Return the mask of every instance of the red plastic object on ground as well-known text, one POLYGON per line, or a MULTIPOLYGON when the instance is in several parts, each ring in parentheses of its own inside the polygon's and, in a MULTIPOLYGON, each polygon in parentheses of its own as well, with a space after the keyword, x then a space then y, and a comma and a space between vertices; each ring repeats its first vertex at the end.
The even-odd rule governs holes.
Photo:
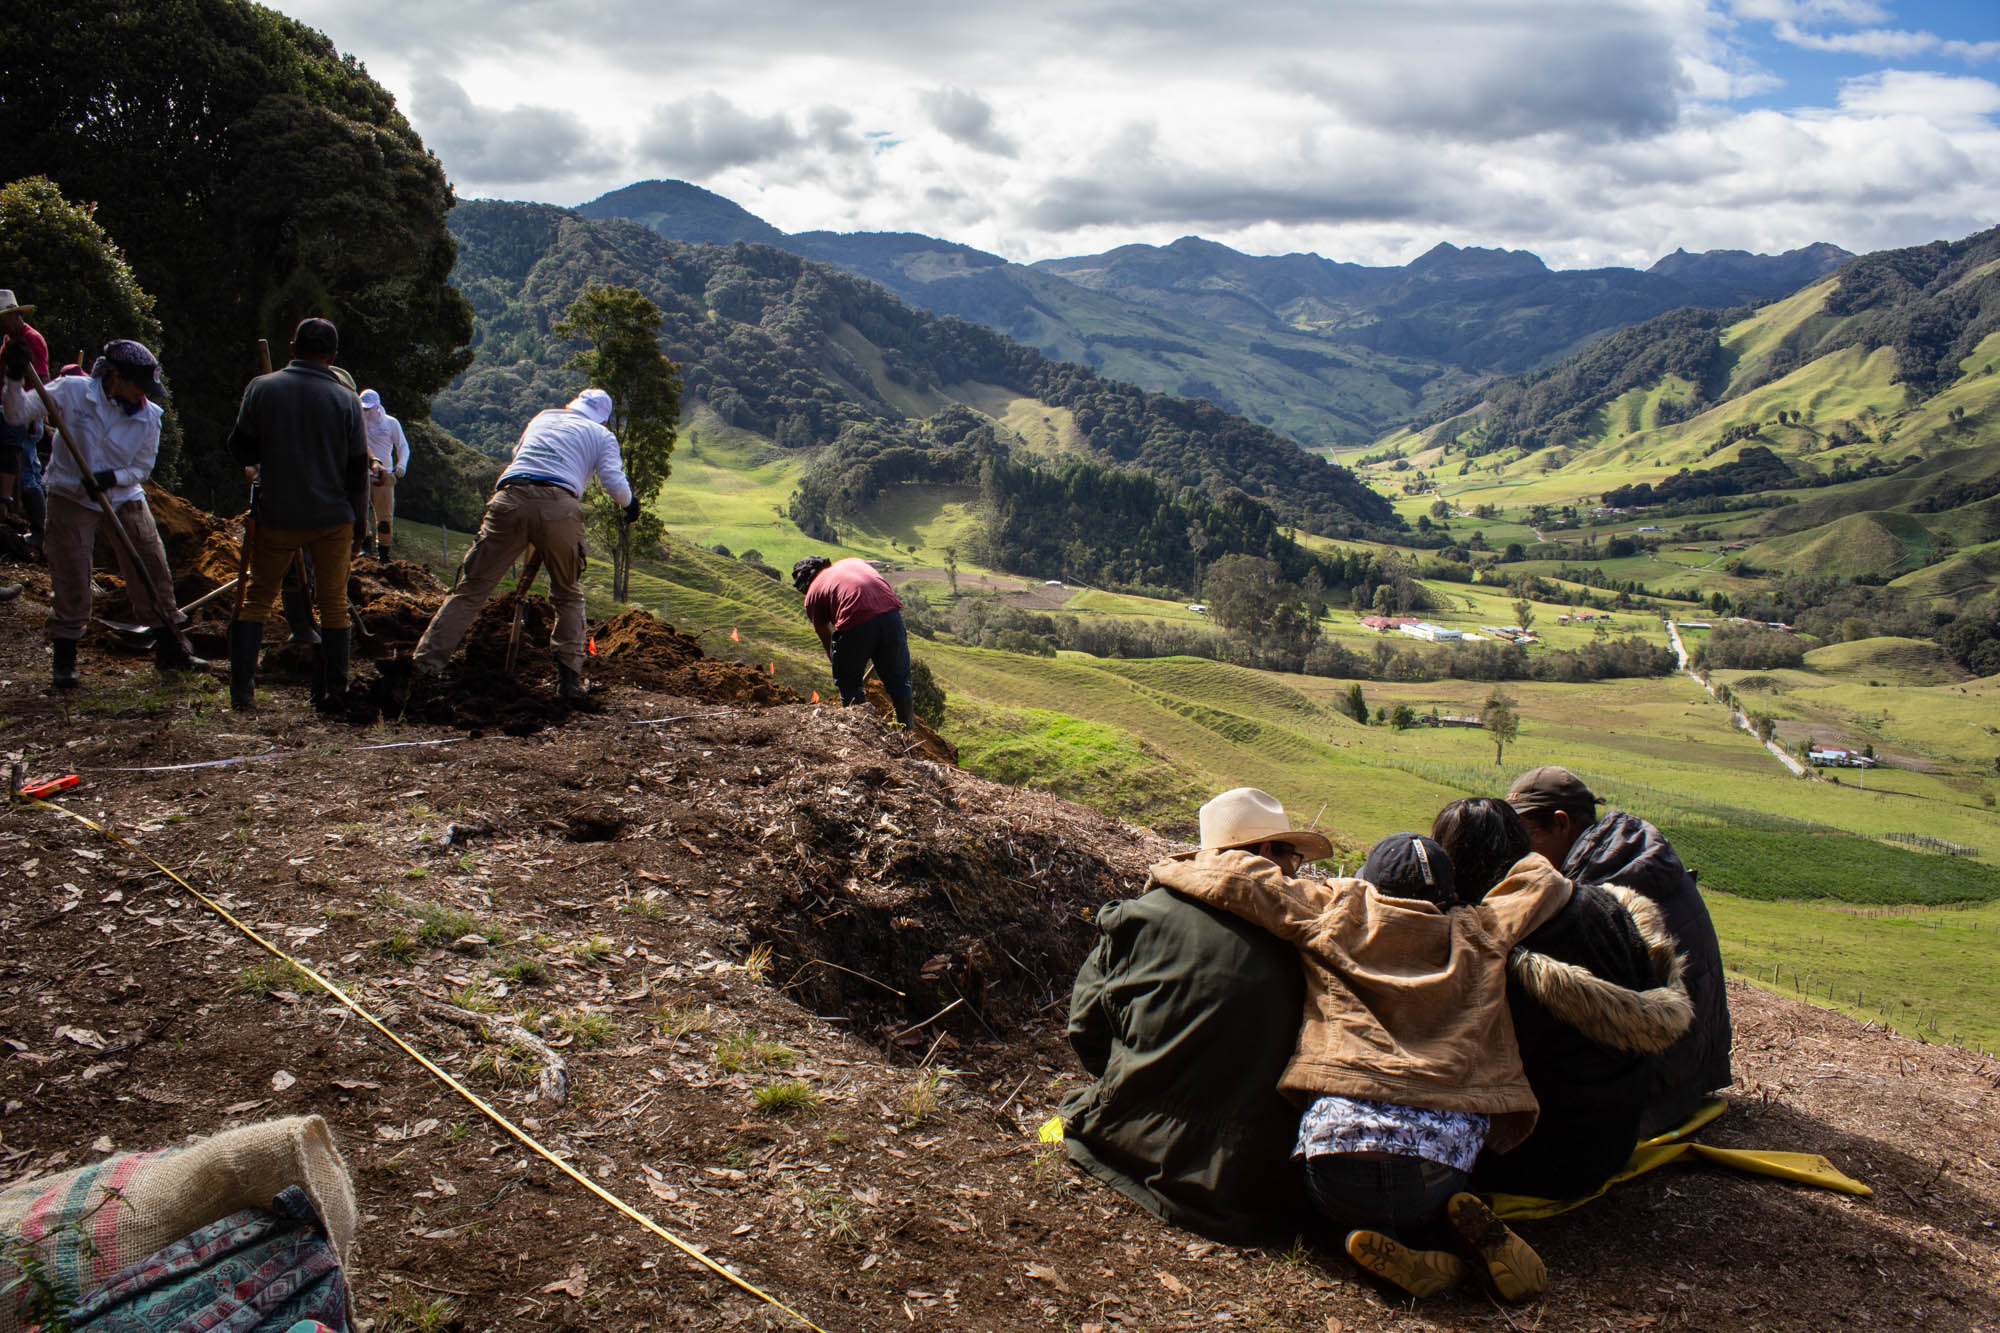
POLYGON ((17 794, 19 799, 28 800, 44 799, 61 791, 78 786, 81 778, 74 773, 60 777, 23 785, 17 794))

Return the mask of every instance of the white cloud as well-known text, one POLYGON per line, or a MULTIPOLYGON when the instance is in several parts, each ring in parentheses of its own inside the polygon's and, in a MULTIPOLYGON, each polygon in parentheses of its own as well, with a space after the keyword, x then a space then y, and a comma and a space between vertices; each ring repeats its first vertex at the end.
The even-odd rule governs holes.
POLYGON ((1995 57, 1988 30, 1903 33, 1885 5, 1856 0, 1251 0, 1037 0, 871 8, 776 0, 730 10, 629 0, 573 0, 553 27, 544 0, 277 0, 359 57, 395 92, 465 197, 492 192, 573 204, 647 176, 673 174, 720 192, 783 229, 918 230, 1026 260, 1197 233, 1238 247, 1376 262, 1404 261, 1439 241, 1535 249, 1553 264, 1646 263, 1676 246, 1781 249, 1824 239, 1858 249, 1972 232, 2000 214, 2000 140, 1992 82, 1965 76, 1966 62, 1995 57), (1779 26, 1842 51, 1788 47, 1783 73, 1851 64, 1864 42, 1916 51, 1867 79, 1847 81, 1833 105, 1782 107, 1778 67, 1761 62, 1779 26))
POLYGON ((1838 97, 1842 108, 1860 115, 1912 117, 1935 125, 1972 124, 2000 112, 2000 85, 1986 79, 1893 69, 1844 82, 1838 97))
POLYGON ((477 106, 457 82, 441 73, 418 74, 412 86, 412 115, 423 123, 427 145, 453 168, 471 178, 497 185, 525 183, 604 169, 617 163, 617 157, 596 143, 579 116, 567 110, 537 106, 498 108, 477 106))

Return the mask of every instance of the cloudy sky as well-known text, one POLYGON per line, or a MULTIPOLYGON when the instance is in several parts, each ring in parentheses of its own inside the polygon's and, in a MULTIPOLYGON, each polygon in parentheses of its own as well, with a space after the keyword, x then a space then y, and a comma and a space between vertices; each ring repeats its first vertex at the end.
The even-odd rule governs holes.
POLYGON ((1439 242, 1532 249, 1556 267, 1648 263, 1677 246, 1777 251, 1824 239, 1857 251, 1957 238, 2000 221, 2000 5, 1993 0, 978 0, 647 2, 624 0, 278 0, 278 7, 324 31, 391 89, 463 196, 576 203, 636 180, 665 176, 703 184, 784 229, 911 230, 965 242, 1023 262, 1198 234, 1255 253, 1309 252, 1368 263, 1402 263, 1439 242))

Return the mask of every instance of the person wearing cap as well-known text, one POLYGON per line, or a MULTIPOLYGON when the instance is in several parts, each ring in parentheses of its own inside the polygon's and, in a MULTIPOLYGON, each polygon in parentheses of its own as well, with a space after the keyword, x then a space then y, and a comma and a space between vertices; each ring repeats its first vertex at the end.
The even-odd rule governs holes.
POLYGON ((175 607, 173 582, 165 551, 143 491, 157 458, 163 412, 157 400, 164 396, 158 362, 149 349, 130 339, 107 342, 88 377, 63 377, 46 383, 40 396, 51 422, 59 420, 83 458, 82 466, 65 444, 53 452, 46 476, 48 517, 44 548, 52 585, 52 608, 46 625, 53 645, 52 685, 60 691, 78 685, 77 646, 90 620, 92 551, 101 528, 121 523, 140 562, 133 568, 123 542, 111 541, 138 622, 155 627, 155 665, 161 671, 206 669, 207 663, 191 655, 178 629, 187 619, 174 608, 172 625, 162 625, 158 608, 175 607))
POLYGON ((1597 815, 1598 799, 1582 780, 1564 767, 1550 765, 1521 774, 1509 791, 1508 801, 1525 823, 1531 846, 1578 883, 1622 886, 1655 902, 1684 957, 1687 987, 1695 1006, 1695 1021, 1688 1034, 1654 1061, 1655 1083, 1639 1128, 1642 1139, 1684 1124, 1711 1092, 1731 1085, 1732 1028, 1717 934, 1693 873, 1686 869, 1669 841, 1650 822, 1616 809, 1597 815))
POLYGON ((1564 906, 1570 886, 1551 870, 1518 877, 1480 902, 1459 902, 1450 857, 1431 839, 1399 833, 1376 845, 1356 879, 1298 879, 1277 863, 1227 853, 1173 881, 1178 891, 1262 929, 1297 951, 1304 973, 1303 1023, 1277 1088, 1305 1107, 1289 1141, 1303 1163, 1309 1196, 1357 1264, 1414 1295, 1428 1296, 1456 1283, 1466 1272, 1453 1247, 1476 1252, 1501 1297, 1520 1301, 1545 1289, 1547 1272, 1538 1257, 1465 1190, 1482 1148, 1505 1151, 1526 1139, 1538 1110, 1516 1046, 1507 994, 1507 960, 1512 948, 1564 906), (1410 1248, 1405 1237, 1433 1247, 1410 1248))
POLYGON ((298 323, 291 341, 291 359, 285 367, 252 380, 242 399, 228 445, 239 464, 256 469, 256 526, 242 611, 230 632, 231 707, 240 711, 254 708, 255 673, 265 627, 276 614, 286 574, 300 550, 310 556, 321 641, 315 650, 311 694, 316 707, 329 707, 346 693, 351 644, 347 583, 352 557, 366 534, 368 452, 360 402, 334 372, 340 337, 332 321, 311 316, 298 323))
POLYGON ((554 636, 561 696, 584 697, 585 618, 582 576, 586 566, 585 523, 580 497, 593 474, 630 523, 639 516, 639 504, 624 473, 619 443, 606 424, 614 407, 610 395, 600 388, 586 388, 562 408, 543 410, 528 423, 487 504, 475 543, 464 559, 450 595, 429 623, 414 652, 415 683, 436 680, 509 566, 532 544, 549 572, 556 617, 554 636))
POLYGON ((45 381, 49 378, 49 356, 45 337, 27 321, 26 316, 35 312, 36 306, 19 302, 11 289, 0 289, 0 339, 26 344, 35 373, 45 381))
POLYGON ((893 704, 898 721, 906 727, 915 725, 910 660, 901 600, 870 562, 852 557, 833 562, 819 555, 798 560, 792 569, 794 586, 804 598, 804 609, 829 658, 843 707, 863 702, 866 671, 871 661, 893 704))
POLYGON ((396 482, 405 475, 409 458, 409 444, 398 419, 386 413, 377 390, 371 388, 360 391, 359 400, 363 409, 370 461, 372 506, 375 520, 375 556, 386 562, 390 557, 396 482))
POLYGON ((1073 988, 1067 1038, 1093 1080, 1061 1105, 1065 1148, 1070 1159, 1159 1218, 1220 1242, 1249 1246, 1287 1243, 1314 1225, 1302 1175, 1291 1159, 1299 1112, 1277 1089, 1292 1054, 1307 993, 1297 951, 1260 927, 1191 895, 1190 888, 1222 873, 1285 876, 1333 851, 1324 835, 1293 827, 1277 799, 1247 786, 1224 792, 1200 808, 1198 849, 1157 863, 1139 896, 1105 905, 1096 915, 1098 942, 1081 967, 1073 988))
POLYGON ((1652 1061, 1686 1033, 1695 1016, 1678 953, 1658 907, 1628 890, 1572 882, 1530 847, 1527 827, 1505 800, 1483 797, 1452 801, 1434 819, 1431 835, 1453 858, 1459 893, 1468 901, 1490 901, 1531 882, 1562 894, 1558 909, 1520 938, 1508 959, 1507 996, 1520 1062, 1539 1105, 1539 1117, 1527 1138, 1503 1154, 1490 1144, 1472 1169, 1475 1189, 1553 1199, 1588 1198, 1625 1165, 1639 1140, 1638 1125, 1651 1083, 1652 1061))

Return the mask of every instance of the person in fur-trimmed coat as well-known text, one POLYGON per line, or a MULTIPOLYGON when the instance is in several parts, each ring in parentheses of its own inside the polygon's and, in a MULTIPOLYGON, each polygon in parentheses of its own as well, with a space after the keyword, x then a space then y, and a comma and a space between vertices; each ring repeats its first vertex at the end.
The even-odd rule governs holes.
MULTIPOLYGON (((1584 1197, 1596 1191, 1627 1162, 1640 1137, 1640 1122, 1652 1091, 1655 1060, 1688 1031, 1696 1016, 1685 978, 1685 961, 1658 905, 1631 890, 1572 882, 1567 903, 1522 940, 1508 960, 1508 1001, 1520 1057, 1541 1111, 1533 1133, 1509 1153, 1482 1153, 1472 1175, 1476 1190, 1557 1199, 1584 1197)), ((1477 797, 1444 807, 1431 834, 1450 854, 1460 876, 1460 892, 1470 901, 1518 876, 1553 872, 1547 859, 1529 850, 1529 835, 1518 814, 1503 801, 1477 797)))

